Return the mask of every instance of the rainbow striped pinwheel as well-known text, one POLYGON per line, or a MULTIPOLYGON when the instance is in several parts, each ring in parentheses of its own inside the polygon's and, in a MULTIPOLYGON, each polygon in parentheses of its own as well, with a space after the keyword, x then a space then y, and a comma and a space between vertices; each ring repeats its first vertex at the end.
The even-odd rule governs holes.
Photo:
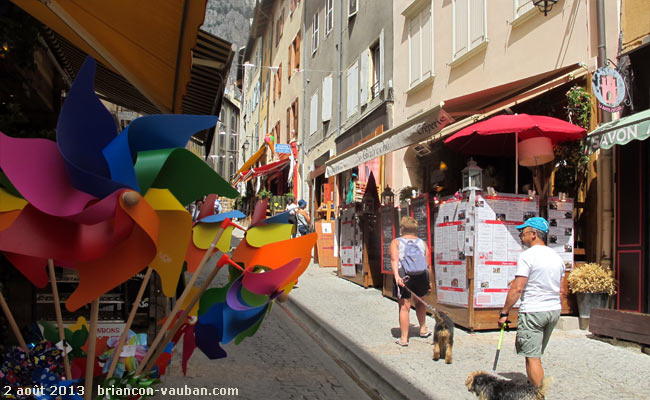
POLYGON ((216 125, 217 118, 212 116, 178 115, 151 115, 136 119, 118 134, 114 119, 95 94, 93 85, 95 60, 88 58, 78 74, 67 97, 58 121, 56 142, 43 139, 19 139, 0 134, 0 251, 32 282, 41 288, 47 284, 46 259, 53 258, 56 264, 77 270, 80 283, 67 300, 66 307, 73 311, 119 285, 146 267, 150 266, 161 275, 164 295, 173 296, 192 235, 192 218, 183 206, 205 195, 213 193, 234 199, 239 193, 198 157, 184 148, 192 134, 216 125))

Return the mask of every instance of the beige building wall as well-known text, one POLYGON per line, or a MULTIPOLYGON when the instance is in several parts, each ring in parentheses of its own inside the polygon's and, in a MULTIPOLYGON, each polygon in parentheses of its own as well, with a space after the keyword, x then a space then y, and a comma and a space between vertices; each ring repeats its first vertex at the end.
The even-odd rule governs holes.
MULTIPOLYGON (((534 7, 515 20, 515 4, 520 3, 525 7, 525 1, 507 0, 484 0, 486 11, 483 17, 485 41, 478 39, 475 50, 456 60, 452 57, 454 34, 454 5, 467 4, 467 0, 436 1, 432 0, 394 0, 394 20, 394 115, 396 127, 445 100, 468 94, 581 62, 585 63, 590 69, 595 68, 598 49, 597 45, 596 0, 559 0, 547 17, 534 7), (432 40, 422 41, 422 46, 430 46, 433 59, 433 77, 424 80, 417 86, 409 87, 409 18, 402 13, 419 5, 432 8, 432 40)), ((387 183, 393 188, 398 189, 412 184, 413 170, 417 164, 412 152, 403 149, 386 156, 387 183)), ((617 1, 605 1, 607 46, 608 58, 615 60, 619 28, 617 1)))
POLYGON ((622 52, 627 52, 643 44, 644 37, 647 43, 650 33, 650 2, 647 0, 622 0, 621 21, 623 34, 622 45, 622 52))
POLYGON ((302 61, 302 45, 304 36, 301 32, 303 7, 304 0, 297 3, 297 8, 291 13, 291 0, 277 0, 273 13, 273 42, 271 46, 272 56, 270 64, 272 68, 270 77, 268 131, 272 131, 274 127, 279 126, 279 130, 275 135, 275 143, 290 143, 290 132, 293 128, 293 112, 288 113, 291 127, 287 129, 287 111, 295 101, 298 106, 298 126, 295 132, 296 136, 302 127, 301 121, 302 117, 302 73, 293 71, 290 67, 289 62, 290 47, 298 35, 300 35, 300 57, 302 61), (280 76, 280 94, 275 98, 274 94, 277 84, 276 76, 280 76), (283 17, 282 29, 278 30, 277 25, 280 17, 283 17), (281 36, 277 39, 278 31, 281 36))
POLYGON ((243 124, 243 131, 244 137, 240 138, 239 142, 240 150, 243 143, 247 140, 249 144, 244 159, 240 155, 240 160, 238 165, 242 165, 259 147, 259 137, 263 131, 260 126, 260 110, 263 100, 261 85, 261 76, 266 71, 262 67, 263 38, 257 38, 252 45, 252 49, 249 49, 250 53, 249 59, 244 62, 250 66, 244 66, 243 99, 243 106, 241 112, 243 124))

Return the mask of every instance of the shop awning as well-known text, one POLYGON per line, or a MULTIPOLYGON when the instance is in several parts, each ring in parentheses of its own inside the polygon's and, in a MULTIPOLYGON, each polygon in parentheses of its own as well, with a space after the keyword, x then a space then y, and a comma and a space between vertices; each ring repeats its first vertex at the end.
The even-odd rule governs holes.
POLYGON ((243 172, 249 170, 254 164, 258 162, 260 158, 264 155, 267 147, 264 143, 242 166, 236 173, 235 176, 234 181, 238 181, 236 179, 244 175, 243 172))
MULTIPOLYGON (((193 60, 192 49, 196 46, 199 27, 204 21, 206 0, 170 0, 148 1, 113 0, 109 1, 93 0, 84 1, 62 0, 11 0, 17 5, 43 23, 84 53, 93 57, 112 73, 124 77, 161 113, 183 113, 183 99, 189 84, 193 60)), ((212 62, 210 67, 219 67, 218 62, 212 62)), ((215 103, 212 96, 210 107, 215 103)))
POLYGON ((404 147, 423 142, 440 140, 471 124, 498 113, 507 108, 535 97, 587 73, 587 69, 578 64, 568 66, 466 95, 450 99, 422 113, 416 117, 373 138, 331 159, 326 162, 326 177, 332 176, 354 167, 362 163, 404 147))
POLYGON ((621 145, 626 144, 633 140, 647 140, 650 136, 650 109, 603 124, 589 134, 586 139, 588 148, 591 152, 601 149, 609 149, 616 145, 621 145))
POLYGON ((241 174, 242 178, 237 183, 241 181, 246 181, 262 176, 269 176, 279 172, 289 165, 291 159, 287 158, 282 160, 277 161, 255 168, 245 171, 241 174))
POLYGON ((325 163, 326 169, 325 177, 329 177, 335 175, 378 157, 394 151, 422 141, 434 134, 454 120, 447 113, 442 110, 443 103, 414 118, 371 139, 329 160, 325 163))

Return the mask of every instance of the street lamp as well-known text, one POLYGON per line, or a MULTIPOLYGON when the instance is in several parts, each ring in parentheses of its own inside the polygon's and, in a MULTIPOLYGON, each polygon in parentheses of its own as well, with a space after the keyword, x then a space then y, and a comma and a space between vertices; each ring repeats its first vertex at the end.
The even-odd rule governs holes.
POLYGON ((532 0, 534 6, 538 8, 541 13, 542 11, 546 17, 549 11, 550 12, 552 8, 557 2, 557 0, 532 0))
POLYGON ((245 140, 242 145, 243 152, 242 157, 245 163, 246 157, 246 153, 250 145, 250 144, 248 140, 249 139, 245 139, 245 140))

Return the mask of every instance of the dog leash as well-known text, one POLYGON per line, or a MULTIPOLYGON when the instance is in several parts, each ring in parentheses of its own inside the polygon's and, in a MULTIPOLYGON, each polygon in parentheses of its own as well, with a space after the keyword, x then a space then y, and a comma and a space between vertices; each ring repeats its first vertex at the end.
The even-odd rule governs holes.
POLYGON ((429 309, 434 313, 438 312, 436 309, 426 302, 420 297, 414 293, 411 289, 406 286, 406 284, 410 278, 411 277, 407 275, 401 280, 405 283, 404 288, 406 288, 411 294, 413 296, 418 300, 421 302, 429 309))

